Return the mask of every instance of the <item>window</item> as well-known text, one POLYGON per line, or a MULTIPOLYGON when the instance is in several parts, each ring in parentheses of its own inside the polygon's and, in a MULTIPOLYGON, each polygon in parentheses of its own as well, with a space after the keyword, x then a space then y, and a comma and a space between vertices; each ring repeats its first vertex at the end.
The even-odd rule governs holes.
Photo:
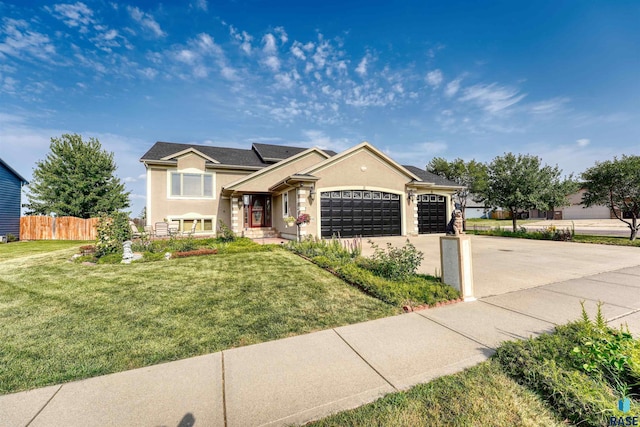
POLYGON ((179 232, 190 232, 193 230, 197 233, 201 232, 208 233, 213 233, 215 230, 214 226, 215 222, 215 217, 204 217, 200 218, 182 217, 171 217, 167 218, 172 222, 177 224, 179 232), (196 225, 195 230, 193 227, 194 222, 196 225))
POLYGON ((170 195, 174 197, 210 198, 214 198, 213 189, 213 174, 191 173, 185 173, 171 172, 171 191, 170 195))
POLYGON ((288 192, 282 193, 283 216, 283 217, 287 217, 290 215, 289 212, 289 201, 288 192))

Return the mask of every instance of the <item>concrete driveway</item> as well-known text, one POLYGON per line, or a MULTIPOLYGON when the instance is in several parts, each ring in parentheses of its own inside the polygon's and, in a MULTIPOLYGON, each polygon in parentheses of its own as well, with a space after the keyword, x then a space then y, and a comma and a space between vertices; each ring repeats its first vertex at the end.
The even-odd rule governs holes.
MULTIPOLYGON (((640 248, 611 246, 591 244, 505 238, 473 235, 471 239, 472 245, 475 296, 480 298, 572 279, 604 272, 640 265, 640 248)), ((439 235, 421 235, 416 237, 408 237, 409 241, 424 253, 424 259, 419 270, 420 273, 433 275, 440 272, 440 262, 439 235)), ((381 238, 363 239, 363 256, 370 256, 373 252, 369 239, 384 249, 388 241, 394 246, 403 246, 408 238, 399 236, 381 238)))

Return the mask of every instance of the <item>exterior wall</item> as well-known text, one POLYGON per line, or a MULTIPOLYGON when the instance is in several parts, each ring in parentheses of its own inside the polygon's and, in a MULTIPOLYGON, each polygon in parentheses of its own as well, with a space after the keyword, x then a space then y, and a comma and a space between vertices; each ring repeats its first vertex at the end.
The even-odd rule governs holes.
POLYGON ((213 217, 216 223, 221 218, 227 225, 231 226, 231 207, 230 200, 221 198, 221 188, 251 172, 234 171, 212 168, 207 169, 206 172, 215 174, 214 181, 214 199, 196 199, 168 198, 168 171, 174 171, 186 169, 197 169, 193 166, 200 165, 199 170, 204 172, 204 160, 200 162, 193 159, 194 155, 187 155, 179 163, 183 169, 176 167, 162 167, 150 166, 147 175, 148 182, 147 209, 147 225, 152 225, 165 219, 184 216, 203 217, 213 217))
POLYGON ((303 228, 306 234, 321 236, 320 225, 320 193, 324 191, 341 190, 373 190, 399 194, 401 199, 401 214, 403 221, 401 235, 412 234, 415 227, 413 205, 407 203, 406 186, 412 179, 391 166, 376 155, 365 149, 355 152, 338 160, 338 161, 311 173, 320 179, 316 184, 316 196, 313 201, 308 201, 308 191, 299 198, 304 199, 303 205, 305 212, 311 214, 311 222, 303 228))
POLYGON ((465 210, 465 216, 467 219, 482 218, 486 218, 488 215, 488 210, 483 208, 470 207, 466 207, 465 210))
POLYGON ((582 189, 568 196, 569 206, 562 208, 562 219, 609 219, 611 215, 610 209, 606 206, 597 205, 585 208, 582 202, 582 198, 586 190, 582 189))
POLYGON ((249 180, 236 187, 232 187, 235 191, 242 192, 264 192, 273 185, 302 170, 312 166, 327 159, 317 152, 311 152, 291 162, 283 161, 281 166, 277 164, 270 166, 268 171, 259 171, 255 178, 249 180))
POLYGON ((272 205, 273 209, 272 216, 272 226, 280 232, 281 237, 291 240, 295 240, 297 236, 297 227, 295 224, 289 227, 284 220, 282 196, 284 194, 288 194, 289 198, 289 215, 293 217, 297 217, 296 189, 290 189, 273 196, 272 205))
POLYGON ((20 232, 21 186, 21 181, 10 171, 0 164, 0 235, 5 236, 10 233, 19 238, 20 232))
POLYGON ((191 168, 203 171, 205 170, 206 160, 198 155, 191 153, 182 156, 177 159, 177 170, 183 170, 191 168))

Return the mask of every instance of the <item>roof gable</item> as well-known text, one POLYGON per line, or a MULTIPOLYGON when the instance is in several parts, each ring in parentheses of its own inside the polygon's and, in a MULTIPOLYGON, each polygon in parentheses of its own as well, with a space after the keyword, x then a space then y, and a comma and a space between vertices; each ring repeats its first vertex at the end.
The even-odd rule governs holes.
POLYGON ((21 183, 28 184, 28 181, 25 179, 16 171, 4 161, 0 158, 0 165, 4 166, 7 170, 13 174, 21 183))
POLYGON ((289 158, 306 150, 306 148, 295 147, 269 144, 253 143, 252 148, 264 163, 275 163, 285 159, 289 158))
POLYGON ((160 160, 169 160, 183 156, 190 153, 195 154, 213 163, 217 164, 221 163, 219 161, 205 154, 193 147, 188 148, 183 150, 176 153, 165 156, 160 160))
POLYGON ((360 151, 367 151, 387 164, 398 172, 414 180, 420 180, 420 178, 413 173, 402 166, 367 142, 365 141, 353 147, 333 156, 322 162, 307 169, 300 172, 302 174, 313 174, 319 171, 335 164, 360 151))
MULTIPOLYGON (((315 147, 313 148, 307 149, 293 156, 248 175, 237 180, 225 186, 225 190, 237 190, 242 185, 266 175, 272 172, 297 162, 302 159, 311 155, 315 155, 325 159, 329 158, 330 156, 321 150, 315 147)), ((278 180, 283 179, 281 178, 277 179, 278 180)))

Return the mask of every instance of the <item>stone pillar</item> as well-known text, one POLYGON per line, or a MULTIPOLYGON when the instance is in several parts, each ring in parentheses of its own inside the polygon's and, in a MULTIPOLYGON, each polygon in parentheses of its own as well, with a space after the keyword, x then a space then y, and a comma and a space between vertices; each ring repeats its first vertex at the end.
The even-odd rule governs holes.
POLYGON ((440 236, 441 273, 442 277, 442 282, 459 290, 464 301, 475 301, 474 292, 472 263, 471 242, 470 236, 465 235, 440 236))
POLYGON ((240 214, 239 209, 239 197, 231 197, 231 228, 233 232, 238 236, 241 232, 239 224, 240 219, 239 218, 240 214))
MULTIPOLYGON (((297 190, 297 215, 299 216, 300 214, 307 213, 307 190, 303 187, 299 187, 297 190)), ((299 230, 299 237, 301 238, 307 234, 306 228, 308 224, 300 224, 298 228, 299 230)))

